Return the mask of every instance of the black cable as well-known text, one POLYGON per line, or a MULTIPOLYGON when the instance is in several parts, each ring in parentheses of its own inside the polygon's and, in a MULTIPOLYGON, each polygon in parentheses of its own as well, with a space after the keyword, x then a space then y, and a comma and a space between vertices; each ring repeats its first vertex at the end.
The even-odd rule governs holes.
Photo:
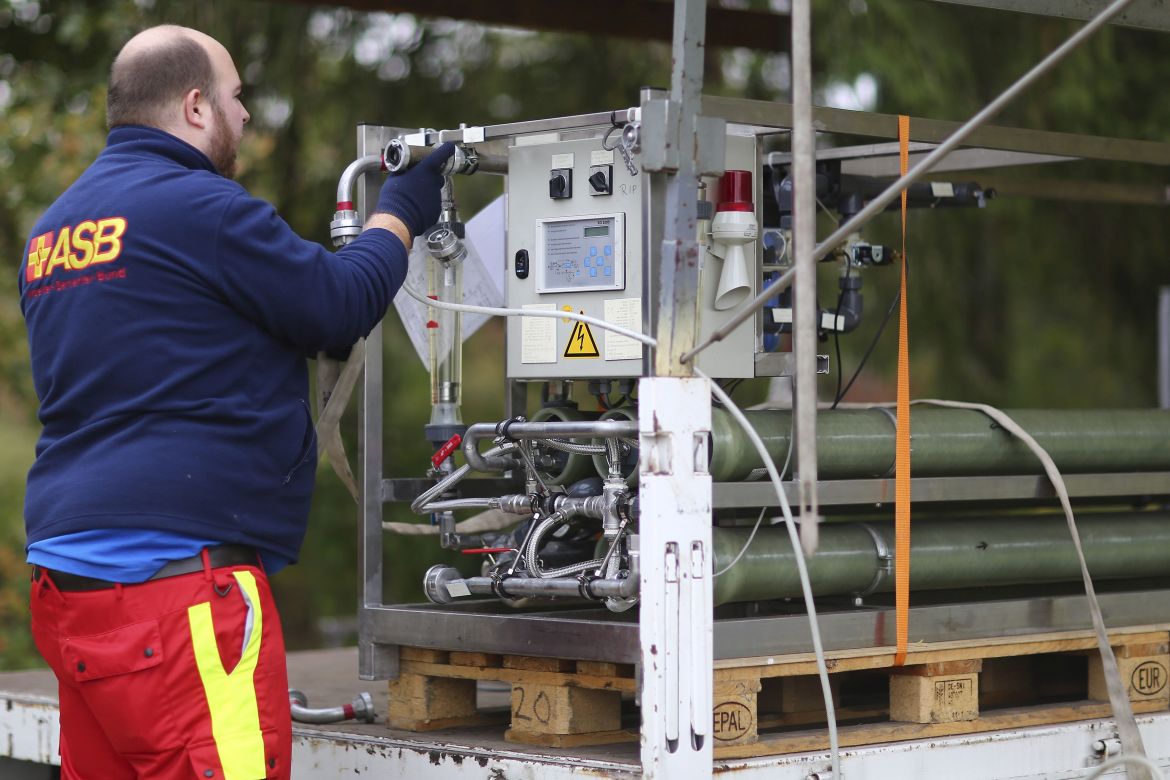
MULTIPOLYGON (((719 383, 719 385, 724 392, 730 397, 738 387, 745 380, 741 378, 737 379, 726 380, 725 383, 719 383)), ((716 399, 712 397, 712 405, 717 408, 722 408, 722 404, 716 399)))
MULTIPOLYGON (((834 321, 834 338, 837 366, 837 384, 835 396, 834 409, 841 395, 843 368, 840 345, 840 329, 837 327, 838 323, 837 317, 843 304, 843 300, 847 284, 841 284, 835 310, 833 313, 834 321)), ((851 267, 846 259, 846 271, 844 279, 847 281, 850 277, 851 271, 851 267)))
MULTIPOLYGON (((840 334, 839 330, 834 330, 834 340, 836 363, 838 368, 837 372, 837 384, 834 399, 835 397, 834 408, 835 408, 837 399, 841 397, 842 382, 843 374, 843 366, 840 347, 840 334)), ((838 311, 841 304, 841 299, 839 296, 838 303, 838 311)))
POLYGON ((835 409, 851 388, 874 350, 886 326, 899 304, 901 294, 900 290, 895 296, 875 335, 864 354, 855 372, 843 390, 837 395, 831 408, 835 409))

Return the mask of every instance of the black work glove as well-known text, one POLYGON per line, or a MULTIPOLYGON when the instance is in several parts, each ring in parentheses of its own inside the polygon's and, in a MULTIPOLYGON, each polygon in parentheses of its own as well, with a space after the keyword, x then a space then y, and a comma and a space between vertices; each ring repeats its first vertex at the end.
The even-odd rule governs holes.
POLYGON ((438 221, 441 205, 440 191, 443 183, 442 167, 455 151, 454 143, 446 142, 438 147, 419 163, 402 173, 389 176, 381 190, 375 212, 389 214, 400 219, 414 237, 438 221))

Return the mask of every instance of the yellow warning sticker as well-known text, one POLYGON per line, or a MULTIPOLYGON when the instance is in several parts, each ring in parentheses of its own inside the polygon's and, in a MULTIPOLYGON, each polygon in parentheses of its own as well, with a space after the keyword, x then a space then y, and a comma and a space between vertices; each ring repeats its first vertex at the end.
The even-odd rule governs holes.
POLYGON ((587 323, 577 321, 573 329, 563 354, 564 358, 599 358, 599 351, 596 342, 587 323))

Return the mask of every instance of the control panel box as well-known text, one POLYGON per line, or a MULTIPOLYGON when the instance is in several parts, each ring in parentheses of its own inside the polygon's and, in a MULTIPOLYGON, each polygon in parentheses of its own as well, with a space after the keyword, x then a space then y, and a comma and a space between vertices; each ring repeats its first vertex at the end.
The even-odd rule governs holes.
MULTIPOLYGON (((615 150, 604 149, 601 137, 511 146, 509 153, 506 283, 506 306, 513 308, 582 313, 637 332, 652 333, 651 312, 657 304, 657 258, 647 258, 648 231, 661 236, 660 216, 652 206, 664 196, 653 189, 664 186, 665 177, 640 172, 633 176, 615 150)), ((565 318, 511 317, 507 323, 507 377, 537 380, 640 377, 649 361, 648 350, 636 340, 565 318)), ((753 318, 701 356, 699 368, 719 378, 754 377, 757 318, 753 318)), ((715 296, 723 263, 703 250, 700 289, 700 335, 709 333, 727 320, 730 312, 715 310, 715 296)), ((728 136, 728 167, 754 171, 759 169, 754 137, 728 136)), ((760 286, 759 251, 754 242, 746 247, 753 295, 760 286)), ((717 178, 708 179, 707 193, 717 193, 717 178)))

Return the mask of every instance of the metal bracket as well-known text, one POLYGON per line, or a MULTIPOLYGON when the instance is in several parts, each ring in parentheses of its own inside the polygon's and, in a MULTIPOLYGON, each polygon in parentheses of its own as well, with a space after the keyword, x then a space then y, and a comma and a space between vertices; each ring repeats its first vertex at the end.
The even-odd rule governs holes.
MULTIPOLYGON (((795 375, 793 355, 791 352, 771 352, 769 353, 756 353, 754 362, 755 368, 754 373, 756 377, 772 377, 791 376, 795 375)), ((826 375, 830 373, 830 359, 828 355, 817 354, 816 359, 816 374, 821 375, 826 375)))
POLYGON ((889 547, 881 534, 869 524, 860 524, 860 527, 867 531, 873 540, 880 565, 875 571, 875 575, 869 586, 855 594, 858 598, 867 596, 877 591, 880 586, 893 572, 895 556, 893 551, 889 547))
POLYGON ((678 169, 679 161, 678 143, 672 130, 678 123, 679 105, 669 100, 655 99, 642 104, 641 119, 640 142, 643 170, 651 172, 673 172, 678 169))

